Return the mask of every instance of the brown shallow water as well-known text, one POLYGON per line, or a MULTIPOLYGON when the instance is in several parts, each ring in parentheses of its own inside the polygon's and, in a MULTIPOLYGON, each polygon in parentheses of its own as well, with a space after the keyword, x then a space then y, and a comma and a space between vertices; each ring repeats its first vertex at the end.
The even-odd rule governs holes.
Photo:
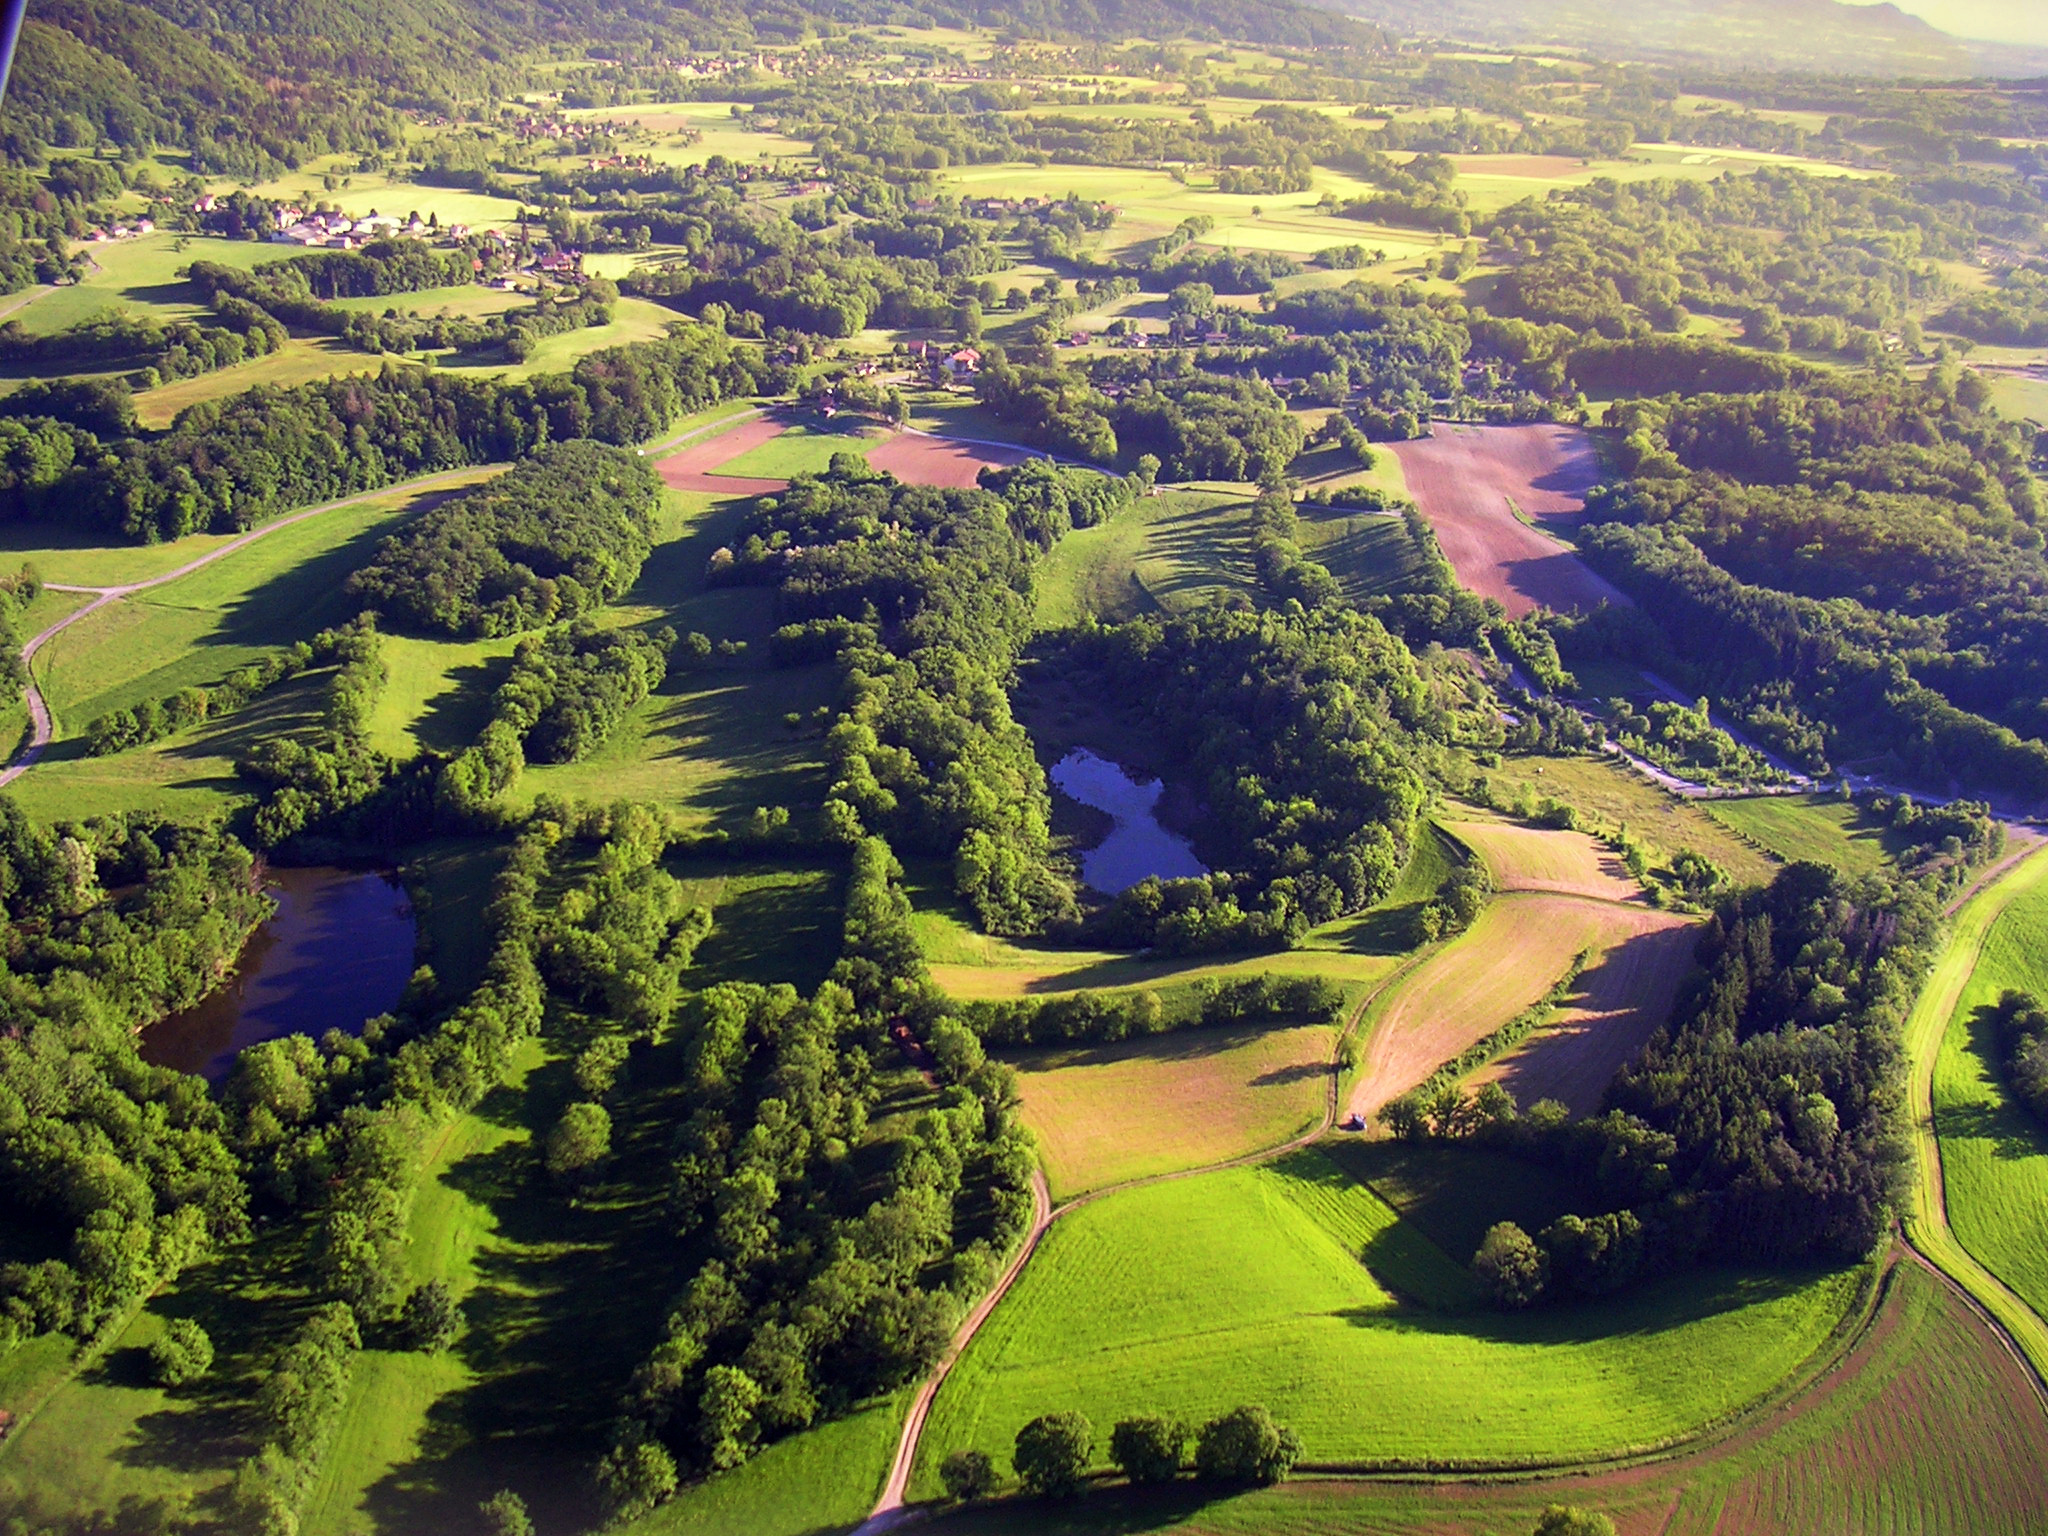
POLYGON ((144 1060, 218 1080, 226 1075, 239 1051, 261 1041, 294 1032, 318 1037, 335 1026, 351 1033, 398 1001, 414 966, 415 922, 401 886, 388 874, 325 867, 269 870, 265 886, 278 902, 277 913, 250 938, 232 978, 194 1008, 159 1021, 142 1032, 140 1050, 144 1060))

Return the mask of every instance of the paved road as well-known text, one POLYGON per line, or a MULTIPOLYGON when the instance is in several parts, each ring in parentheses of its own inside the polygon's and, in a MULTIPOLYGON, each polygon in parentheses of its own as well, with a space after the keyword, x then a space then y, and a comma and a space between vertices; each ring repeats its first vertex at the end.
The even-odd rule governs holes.
POLYGON ((38 632, 23 645, 21 654, 28 675, 23 690, 32 725, 30 742, 17 759, 0 773, 0 788, 10 784, 34 767, 54 738, 53 722, 47 704, 34 678, 33 659, 49 641, 64 630, 119 599, 173 582, 284 528, 341 509, 384 498, 426 490, 485 471, 503 469, 503 465, 485 465, 442 472, 311 507, 270 522, 168 572, 146 580, 102 587, 50 582, 45 584, 49 590, 92 594, 92 600, 38 632))

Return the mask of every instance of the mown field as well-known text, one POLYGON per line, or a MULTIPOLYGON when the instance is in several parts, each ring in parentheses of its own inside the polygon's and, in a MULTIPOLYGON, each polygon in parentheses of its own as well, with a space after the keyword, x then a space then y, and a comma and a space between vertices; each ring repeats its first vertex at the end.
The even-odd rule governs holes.
POLYGON ((2008 877, 2016 884, 2012 900, 1990 928, 1977 964, 1961 994, 1936 1057, 1933 1080, 1933 1109, 1949 1223, 1965 1248, 2037 1312, 2048 1317, 2048 1151, 2048 1130, 2012 1097, 2005 1083, 1996 1039, 1983 1013, 2008 987, 2048 999, 2048 860, 2037 858, 2008 877))
POLYGON ((1562 1502, 1606 1513, 1624 1536, 1785 1536, 1854 1531, 1860 1536, 2030 1536, 2048 1524, 2048 1492, 2035 1472, 2048 1456, 2048 1422, 2023 1374, 1961 1302, 1928 1272, 1908 1261, 1892 1271, 1875 1319, 1837 1369, 1727 1439, 1660 1463, 1624 1471, 1490 1483, 1339 1481, 1300 1476, 1279 1488, 1221 1495, 1190 1482, 1151 1496, 1105 1486, 1063 1507, 1015 1500, 941 1517, 931 1528, 937 1536, 1264 1536, 1526 1536, 1545 1506, 1562 1502))
POLYGON ((1529 827, 1492 819, 1445 820, 1444 830, 1474 850, 1486 867, 1497 890, 1515 892, 1552 892, 1611 902, 1642 901, 1644 892, 1620 858, 1585 833, 1529 827))
POLYGON ((1001 1456, 1024 1421, 1053 1409, 1081 1409, 1100 1427, 1134 1413, 1170 1413, 1198 1422, 1243 1401, 1262 1401, 1300 1433, 1312 1461, 1389 1463, 1418 1458, 1500 1464, 1593 1458, 1680 1437, 1770 1392, 1817 1352, 1857 1297, 1862 1272, 1701 1272, 1653 1283, 1596 1307, 1569 1306, 1516 1315, 1469 1310, 1462 1266, 1316 1152, 1284 1165, 1211 1174, 1113 1194, 1063 1217, 937 1396, 913 1490, 930 1493, 943 1454, 971 1444, 1001 1456), (1400 1304, 1392 1292, 1451 1310, 1400 1304))
POLYGON ((1006 1054, 1017 1067, 1025 1121, 1033 1131, 1055 1199, 1138 1178, 1203 1166, 1279 1144, 1316 1127, 1326 1111, 1335 1031, 1327 1025, 1249 1031, 1197 1029, 1112 1045, 1006 1054))
POLYGON ((1821 794, 1707 801, 1702 803, 1709 816, 1785 861, 1808 860, 1832 864, 1853 874, 1874 873, 1890 862, 1900 842, 1886 824, 1872 820, 1857 804, 1821 794))

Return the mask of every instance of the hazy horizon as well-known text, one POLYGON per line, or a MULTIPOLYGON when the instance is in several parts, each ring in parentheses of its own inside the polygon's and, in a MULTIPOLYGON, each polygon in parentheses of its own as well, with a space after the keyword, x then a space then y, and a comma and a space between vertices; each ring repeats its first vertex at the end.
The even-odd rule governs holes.
MULTIPOLYGON (((2048 7, 2039 0, 1892 0, 1902 10, 1918 16, 1946 32, 1964 38, 2048 47, 2048 7)), ((1850 3, 1876 3, 1876 0, 1850 0, 1850 3)))

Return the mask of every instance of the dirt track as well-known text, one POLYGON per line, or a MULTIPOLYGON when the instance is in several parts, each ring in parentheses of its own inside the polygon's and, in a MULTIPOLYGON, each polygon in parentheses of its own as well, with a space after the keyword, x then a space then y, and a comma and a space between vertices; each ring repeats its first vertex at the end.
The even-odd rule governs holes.
POLYGON ((1597 464, 1583 431, 1553 424, 1482 427, 1438 423, 1432 437, 1393 445, 1411 491, 1463 586, 1501 602, 1513 618, 1542 606, 1561 611, 1588 611, 1604 602, 1625 606, 1629 600, 1552 535, 1517 518, 1514 507, 1537 523, 1581 512, 1585 493, 1598 479, 1597 464))

